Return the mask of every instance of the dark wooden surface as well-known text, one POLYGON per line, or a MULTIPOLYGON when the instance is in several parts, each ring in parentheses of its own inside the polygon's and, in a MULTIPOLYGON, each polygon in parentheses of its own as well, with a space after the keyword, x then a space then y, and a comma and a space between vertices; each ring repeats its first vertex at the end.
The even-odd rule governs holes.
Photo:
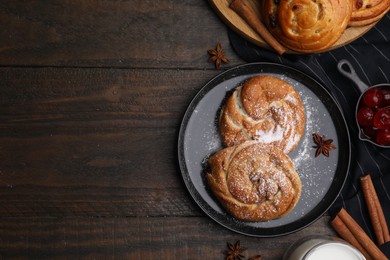
POLYGON ((221 226, 205 215, 190 196, 181 177, 177 159, 177 141, 180 122, 190 101, 206 82, 219 73, 209 61, 207 51, 220 42, 231 62, 222 66, 222 70, 244 63, 230 47, 226 27, 214 12, 206 0, 160 1, 139 0, 123 1, 86 0, 80 1, 27 1, 1 0, 0 5, 0 259, 39 259, 223 259, 227 241, 234 242, 238 240, 248 249, 244 254, 248 257, 257 254, 263 255, 263 259, 280 259, 287 247, 299 238, 312 234, 333 235, 326 215, 310 226, 292 235, 274 238, 256 238, 238 234, 221 226))

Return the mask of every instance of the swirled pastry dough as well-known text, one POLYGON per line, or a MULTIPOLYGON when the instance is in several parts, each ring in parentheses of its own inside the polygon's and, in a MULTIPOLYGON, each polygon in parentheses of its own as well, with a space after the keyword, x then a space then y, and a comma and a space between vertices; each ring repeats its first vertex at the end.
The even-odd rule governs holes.
POLYGON ((262 0, 261 12, 263 21, 270 31, 278 41, 287 47, 298 52, 305 53, 314 53, 324 51, 331 47, 341 36, 344 32, 350 19, 352 11, 352 0, 262 0))
POLYGON ((231 146, 243 143, 248 140, 255 140, 262 143, 271 144, 279 148, 286 153, 291 152, 298 144, 304 132, 305 124, 305 114, 303 104, 297 91, 288 83, 278 78, 271 76, 254 76, 248 80, 241 86, 235 89, 232 95, 228 97, 221 111, 219 123, 220 132, 223 141, 226 146, 231 146))
POLYGON ((223 149, 218 152, 208 159, 211 170, 207 175, 207 179, 209 186, 216 197, 229 214, 239 219, 249 221, 265 221, 281 217, 287 215, 295 206, 299 200, 301 192, 301 182, 290 158, 279 149, 272 146, 261 144, 255 141, 248 141, 243 144, 223 149))
POLYGON ((375 22, 379 20, 389 11, 390 7, 390 0, 353 0, 352 14, 350 19, 349 26, 362 26, 370 24, 375 22))

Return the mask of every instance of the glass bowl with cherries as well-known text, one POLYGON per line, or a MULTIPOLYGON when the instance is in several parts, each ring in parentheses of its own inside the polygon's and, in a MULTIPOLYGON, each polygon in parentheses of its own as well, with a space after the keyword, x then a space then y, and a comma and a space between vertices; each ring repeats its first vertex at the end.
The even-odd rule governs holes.
POLYGON ((390 148, 390 84, 380 84, 370 87, 360 80, 352 66, 347 60, 341 60, 338 64, 338 70, 345 76, 353 81, 362 93, 358 101, 356 108, 356 122, 360 131, 359 132, 359 137, 361 140, 370 142, 379 147, 390 148))

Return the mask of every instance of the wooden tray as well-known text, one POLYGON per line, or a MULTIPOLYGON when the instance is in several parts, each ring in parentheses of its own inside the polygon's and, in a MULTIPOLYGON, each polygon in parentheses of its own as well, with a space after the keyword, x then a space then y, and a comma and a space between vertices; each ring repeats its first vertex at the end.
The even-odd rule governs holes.
MULTIPOLYGON (((209 2, 223 21, 226 24, 233 30, 246 39, 251 42, 261 47, 270 49, 270 47, 252 28, 248 26, 246 22, 240 17, 231 9, 229 7, 231 0, 209 0, 209 2)), ((326 50, 327 51, 341 47, 349 43, 358 38, 364 34, 372 28, 375 24, 374 22, 373 24, 361 27, 350 27, 346 29, 344 33, 340 38, 333 46, 326 50)), ((247 4, 260 19, 260 7, 259 0, 244 0, 247 4)), ((289 50, 287 51, 291 53, 293 51, 289 50)))

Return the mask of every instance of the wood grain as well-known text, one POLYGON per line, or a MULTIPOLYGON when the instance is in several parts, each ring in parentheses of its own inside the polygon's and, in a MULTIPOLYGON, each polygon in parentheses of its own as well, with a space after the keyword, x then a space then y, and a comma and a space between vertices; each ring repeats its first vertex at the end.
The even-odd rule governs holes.
POLYGON ((50 66, 144 68, 171 68, 214 69, 213 64, 207 62, 209 57, 207 50, 215 47, 220 41, 226 54, 232 60, 227 67, 239 64, 237 57, 230 47, 225 25, 217 17, 206 0, 200 1, 186 0, 175 2, 171 0, 150 1, 140 0, 125 1, 95 0, 72 1, 56 0, 49 3, 45 1, 11 0, 0 1, 0 17, 3 26, 0 32, 0 65, 21 66, 50 66))
POLYGON ((312 234, 334 234, 327 223, 328 217, 324 216, 312 225, 294 234, 278 238, 263 239, 244 236, 226 229, 207 216, 196 204, 186 189, 177 161, 177 140, 180 123, 189 103, 206 82, 224 70, 243 63, 231 48, 225 26, 206 0, 161 1, 137 0, 128 1, 94 0, 73 1, 55 0, 51 1, 5 0, 0 2, 0 240, 0 259, 222 259, 227 240, 234 243, 239 238, 248 249, 248 256, 261 253, 267 259, 280 259, 285 249, 298 238, 312 234), (219 41, 231 61, 218 70, 208 60, 207 49, 214 48, 219 41))
POLYGON ((2 163, 0 169, 0 204, 0 216, 80 216, 97 215, 101 216, 182 215, 199 215, 195 205, 185 188, 178 166, 177 155, 177 141, 179 126, 185 111, 191 100, 207 80, 215 75, 215 71, 146 70, 55 68, 0 68, 0 112, 1 116, 0 129, 0 156, 2 163))
POLYGON ((255 238, 233 233, 207 218, 197 217, 186 218, 182 217, 161 217, 128 218, 9 218, 3 218, 0 224, 0 233, 2 237, 2 242, 0 246, 0 257, 4 259, 28 258, 32 259, 81 259, 207 259, 224 259, 222 251, 226 249, 227 241, 234 243, 239 239, 242 246, 248 249, 243 253, 247 258, 261 253, 265 259, 280 259, 286 249, 294 242, 300 238, 314 234, 335 235, 328 227, 328 217, 321 218, 316 224, 294 234, 282 238, 255 238))
MULTIPOLYGON (((262 37, 258 34, 240 17, 229 7, 231 0, 208 0, 215 11, 220 17, 224 23, 225 23, 236 32, 243 37, 255 44, 261 47, 271 49, 271 47, 266 43, 262 37)), ((344 33, 338 41, 330 48, 325 51, 327 51, 338 48, 347 44, 353 41, 363 35, 372 28, 376 23, 370 25, 359 27, 350 27, 346 29, 344 33)), ((248 6, 259 18, 261 21, 260 9, 261 11, 259 1, 248 0, 244 0, 248 6)), ((288 52, 292 52, 290 49, 288 52)))

